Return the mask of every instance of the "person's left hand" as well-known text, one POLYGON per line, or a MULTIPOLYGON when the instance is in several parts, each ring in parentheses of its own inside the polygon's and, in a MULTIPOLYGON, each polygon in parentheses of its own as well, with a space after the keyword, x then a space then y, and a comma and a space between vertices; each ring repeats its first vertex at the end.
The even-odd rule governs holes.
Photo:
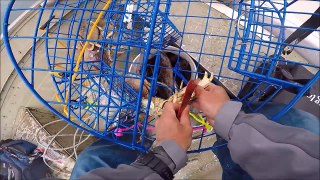
POLYGON ((180 105, 176 103, 167 102, 164 107, 163 113, 162 113, 161 117, 157 120, 155 124, 156 134, 156 142, 158 143, 165 140, 172 140, 176 142, 181 148, 187 151, 191 144, 192 138, 192 128, 189 115, 190 107, 191 106, 187 106, 184 110, 181 115, 180 120, 177 118, 177 113, 179 109, 180 105))

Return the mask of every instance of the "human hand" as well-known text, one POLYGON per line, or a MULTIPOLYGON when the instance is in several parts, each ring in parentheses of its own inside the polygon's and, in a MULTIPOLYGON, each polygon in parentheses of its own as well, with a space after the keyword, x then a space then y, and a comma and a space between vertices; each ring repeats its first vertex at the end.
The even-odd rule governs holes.
POLYGON ((167 102, 164 107, 163 113, 162 113, 161 117, 157 120, 155 124, 156 134, 156 142, 158 143, 165 140, 172 140, 176 142, 181 148, 187 151, 191 144, 192 138, 192 128, 189 115, 190 107, 191 106, 187 106, 184 110, 181 115, 180 120, 177 118, 177 113, 179 109, 180 105, 180 104, 175 103, 167 102))
POLYGON ((197 109, 201 111, 206 115, 207 119, 212 126, 213 124, 213 120, 214 118, 222 107, 226 102, 230 101, 230 99, 224 88, 215 85, 211 83, 208 87, 204 88, 198 86, 195 90, 196 99, 192 102, 192 106, 197 109))

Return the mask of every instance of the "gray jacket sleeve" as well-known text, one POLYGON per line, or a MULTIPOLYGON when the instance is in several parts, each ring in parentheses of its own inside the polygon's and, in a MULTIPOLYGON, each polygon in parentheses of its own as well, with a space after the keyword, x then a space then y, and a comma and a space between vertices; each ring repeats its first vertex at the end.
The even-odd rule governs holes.
POLYGON ((215 118, 214 130, 228 142, 228 146, 232 159, 246 171, 255 179, 319 179, 319 144, 320 140, 318 135, 313 134, 303 129, 281 125, 269 120, 261 114, 246 114, 240 111, 242 104, 238 102, 234 102, 230 101, 225 104, 215 118))
MULTIPOLYGON (((81 179, 129 179, 134 180, 132 179, 137 179, 142 180, 140 179, 151 180, 162 179, 161 176, 156 173, 148 167, 135 162, 130 165, 126 165, 122 164, 115 169, 109 167, 105 167, 92 170, 80 178, 81 179)), ((162 146, 166 152, 159 154, 155 154, 158 158, 162 160, 171 170, 174 174, 186 165, 187 160, 187 156, 185 151, 178 145, 173 141, 164 141, 160 143, 159 142, 158 146, 162 146)))

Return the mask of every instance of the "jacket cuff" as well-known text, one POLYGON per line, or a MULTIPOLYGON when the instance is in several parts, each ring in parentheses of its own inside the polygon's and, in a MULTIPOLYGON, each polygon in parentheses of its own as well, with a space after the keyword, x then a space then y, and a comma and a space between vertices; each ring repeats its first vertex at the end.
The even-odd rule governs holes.
POLYGON ((225 103, 218 113, 214 118, 215 122, 214 123, 214 128, 215 132, 219 135, 224 139, 228 141, 229 141, 229 132, 235 120, 241 109, 242 105, 242 103, 241 102, 229 101, 225 103))
POLYGON ((164 163, 166 163, 173 173, 174 174, 177 172, 186 165, 188 159, 187 156, 186 151, 184 150, 175 142, 171 140, 167 140, 159 143, 158 146, 162 146, 166 153, 162 154, 156 154, 157 157, 161 159, 164 163))

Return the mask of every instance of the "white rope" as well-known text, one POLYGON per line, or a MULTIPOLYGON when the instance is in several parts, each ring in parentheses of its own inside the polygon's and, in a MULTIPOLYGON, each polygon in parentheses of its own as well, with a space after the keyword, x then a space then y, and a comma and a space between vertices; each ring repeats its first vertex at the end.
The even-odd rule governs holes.
MULTIPOLYGON (((48 123, 44 125, 43 125, 37 129, 35 135, 35 139, 38 145, 44 149, 43 155, 42 155, 44 163, 52 170, 59 173, 69 176, 71 172, 66 172, 61 170, 51 164, 55 164, 58 160, 61 160, 65 161, 73 157, 74 156, 76 160, 78 156, 78 155, 76 151, 79 146, 83 143, 87 141, 91 136, 92 135, 84 135, 84 131, 83 130, 79 136, 78 133, 81 129, 77 128, 74 134, 60 134, 70 125, 68 124, 67 124, 60 130, 54 135, 50 136, 46 136, 41 140, 40 141, 39 132, 46 129, 44 128, 55 123, 61 122, 64 121, 60 119, 48 123), (57 148, 53 148, 52 144, 57 137, 69 137, 73 136, 73 145, 69 147, 57 148), (52 159, 48 154, 49 151, 65 151, 70 149, 73 149, 73 151, 68 157, 60 159, 52 159), (47 144, 43 144, 44 141, 49 138, 51 138, 47 144), (76 137, 80 137, 79 138, 78 142, 76 142, 76 137), (55 163, 51 163, 50 163, 47 161, 51 161, 55 163), (83 136, 85 136, 86 137, 82 140, 83 136)), ((83 120, 85 121, 85 122, 90 119, 92 115, 83 120)), ((96 124, 96 122, 95 121, 93 128, 95 128, 96 124)))
MULTIPOLYGON (((40 137, 39 133, 42 131, 47 131, 44 129, 48 126, 55 124, 55 123, 64 122, 64 120, 60 119, 48 123, 43 125, 36 130, 35 136, 35 140, 39 147, 44 148, 43 156, 43 160, 46 165, 52 170, 56 172, 60 173, 64 175, 69 176, 71 172, 66 172, 60 169, 59 170, 57 166, 52 166, 59 161, 65 161, 65 162, 69 159, 74 157, 76 161, 78 157, 78 155, 77 150, 79 146, 88 140, 91 136, 90 134, 85 136, 85 132, 78 128, 76 130, 73 134, 62 134, 62 133, 69 125, 70 124, 66 124, 63 128, 53 135, 43 136, 41 140, 40 137), (54 148, 52 144, 55 140, 58 137, 73 137, 73 141, 72 146, 59 148, 54 148), (72 148, 72 152, 68 157, 60 159, 54 159, 50 157, 49 152, 64 151, 70 150, 72 148), (43 144, 45 143, 43 142, 49 142, 47 143, 43 144), (46 140, 51 139, 48 141, 46 140), (77 139, 78 136, 78 141, 77 139)), ((83 120, 86 124, 91 123, 92 117, 96 114, 92 114, 88 117, 84 118, 84 120, 83 120)), ((93 92, 87 92, 89 93, 93 101, 97 98, 96 94, 93 92)), ((97 126, 98 120, 92 120, 94 121, 92 126, 91 126, 94 130, 97 126)), ((80 126, 83 127, 83 123, 81 123, 80 126)), ((105 91, 104 87, 102 87, 103 91, 105 91)), ((93 82, 90 82, 90 86, 91 84, 93 82)))

